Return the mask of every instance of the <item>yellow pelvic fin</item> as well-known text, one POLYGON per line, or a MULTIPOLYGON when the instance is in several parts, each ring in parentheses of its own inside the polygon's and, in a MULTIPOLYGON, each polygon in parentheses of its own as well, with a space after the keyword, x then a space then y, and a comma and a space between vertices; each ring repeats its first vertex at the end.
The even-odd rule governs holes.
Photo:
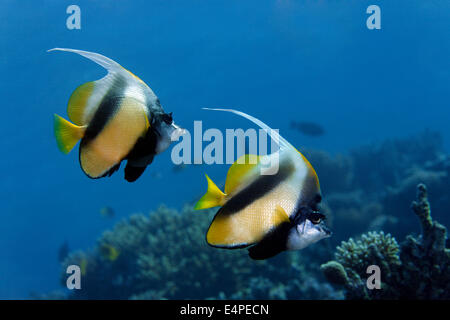
POLYGON ((241 185, 246 176, 251 170, 257 166, 259 162, 260 156, 256 155, 249 154, 245 154, 237 160, 233 164, 228 171, 225 186, 225 193, 229 194, 235 190, 240 185, 241 185))
POLYGON ((208 184, 207 192, 205 194, 196 204, 194 208, 196 210, 204 209, 218 206, 222 206, 225 202, 225 198, 226 194, 222 192, 210 178, 206 175, 205 174, 208 184))
POLYGON ((88 82, 83 84, 76 88, 69 99, 67 110, 69 118, 74 124, 79 125, 84 125, 83 119, 85 111, 88 101, 89 97, 91 96, 94 89, 94 82, 88 82))
POLYGON ((54 117, 54 135, 55 135, 58 147, 62 152, 66 154, 70 152, 76 144, 84 135, 85 129, 86 131, 86 126, 79 126, 75 125, 59 116, 55 114, 54 117))

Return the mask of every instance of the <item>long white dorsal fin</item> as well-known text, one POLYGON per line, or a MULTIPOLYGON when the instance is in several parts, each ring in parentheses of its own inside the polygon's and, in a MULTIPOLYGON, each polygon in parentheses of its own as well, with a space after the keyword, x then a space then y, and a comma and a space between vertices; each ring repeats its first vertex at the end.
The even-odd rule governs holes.
POLYGON ((121 65, 109 58, 97 53, 79 50, 74 49, 62 48, 54 48, 49 50, 46 52, 59 51, 64 51, 69 52, 76 53, 82 56, 91 60, 100 65, 112 73, 117 72, 125 71, 125 70, 121 65))
POLYGON ((269 136, 278 144, 281 150, 291 148, 296 149, 276 131, 272 129, 267 125, 258 119, 243 112, 232 109, 212 108, 202 108, 206 110, 221 111, 234 113, 243 117, 251 121, 266 131, 269 136))

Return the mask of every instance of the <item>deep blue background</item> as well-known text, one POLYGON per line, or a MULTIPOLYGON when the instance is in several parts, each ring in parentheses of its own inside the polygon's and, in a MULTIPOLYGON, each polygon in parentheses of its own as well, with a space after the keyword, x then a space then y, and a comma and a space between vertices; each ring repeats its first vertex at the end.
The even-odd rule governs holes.
POLYGON ((176 123, 191 130, 194 120, 204 120, 204 128, 251 127, 250 123, 233 115, 202 111, 201 107, 225 106, 240 109, 281 130, 281 134, 295 145, 324 149, 334 153, 345 152, 351 147, 389 137, 401 137, 431 127, 443 133, 447 149, 450 145, 449 110, 450 1, 324 1, 198 0, 156 1, 17 1, 3 0, 0 4, 0 62, 2 123, 0 130, 2 176, 0 182, 0 298, 26 298, 30 291, 46 292, 59 287, 58 247, 67 239, 72 249, 91 247, 102 231, 114 224, 100 216, 99 209, 107 205, 115 209, 118 219, 136 212, 146 212, 162 203, 177 207, 201 194, 206 186, 202 174, 206 171, 218 182, 225 177, 226 166, 188 168, 180 173, 173 173, 169 151, 158 157, 140 180, 132 184, 125 182, 122 170, 109 179, 90 180, 80 171, 76 149, 66 157, 58 151, 53 136, 53 112, 65 116, 67 100, 77 85, 102 77, 106 73, 99 66, 77 55, 68 53, 46 53, 47 48, 66 47, 98 52, 115 60, 142 78, 158 95, 166 111, 173 111, 176 123), (328 132, 319 139, 304 136, 288 128, 291 119, 320 122, 328 132), (76 3, 82 8, 82 30, 66 30, 66 6, 76 3), (366 8, 371 4, 380 5, 382 12, 382 29, 371 31, 366 28, 366 8))

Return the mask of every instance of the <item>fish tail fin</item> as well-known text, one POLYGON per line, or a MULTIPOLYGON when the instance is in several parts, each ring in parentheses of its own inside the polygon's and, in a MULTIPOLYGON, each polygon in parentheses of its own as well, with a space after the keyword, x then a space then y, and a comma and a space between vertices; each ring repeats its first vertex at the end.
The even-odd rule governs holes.
POLYGON ((196 210, 205 209, 218 206, 222 206, 225 202, 225 198, 226 194, 221 191, 216 185, 208 176, 209 175, 205 175, 208 183, 207 191, 203 197, 197 202, 194 208, 196 210))
POLYGON ((61 117, 56 114, 54 116, 54 133, 57 143, 58 147, 60 151, 66 154, 70 152, 76 144, 84 135, 87 126, 79 126, 75 125, 61 117))

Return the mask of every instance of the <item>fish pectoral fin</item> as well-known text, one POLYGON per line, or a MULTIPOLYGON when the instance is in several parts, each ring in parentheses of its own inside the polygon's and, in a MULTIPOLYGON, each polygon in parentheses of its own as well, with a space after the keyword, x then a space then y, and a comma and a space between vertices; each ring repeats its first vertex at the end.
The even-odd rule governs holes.
POLYGON ((87 126, 78 126, 74 124, 55 114, 54 117, 54 133, 57 143, 58 147, 62 152, 66 154, 70 152, 76 144, 84 135, 87 126))
POLYGON ((272 217, 272 225, 277 226, 283 223, 284 222, 290 223, 290 219, 289 216, 283 208, 279 205, 277 205, 275 209, 275 211, 272 217))
POLYGON ((205 194, 196 204, 194 208, 196 210, 204 209, 223 205, 225 201, 225 198, 226 194, 221 191, 216 185, 208 176, 209 175, 205 175, 207 180, 208 184, 207 192, 205 194))

